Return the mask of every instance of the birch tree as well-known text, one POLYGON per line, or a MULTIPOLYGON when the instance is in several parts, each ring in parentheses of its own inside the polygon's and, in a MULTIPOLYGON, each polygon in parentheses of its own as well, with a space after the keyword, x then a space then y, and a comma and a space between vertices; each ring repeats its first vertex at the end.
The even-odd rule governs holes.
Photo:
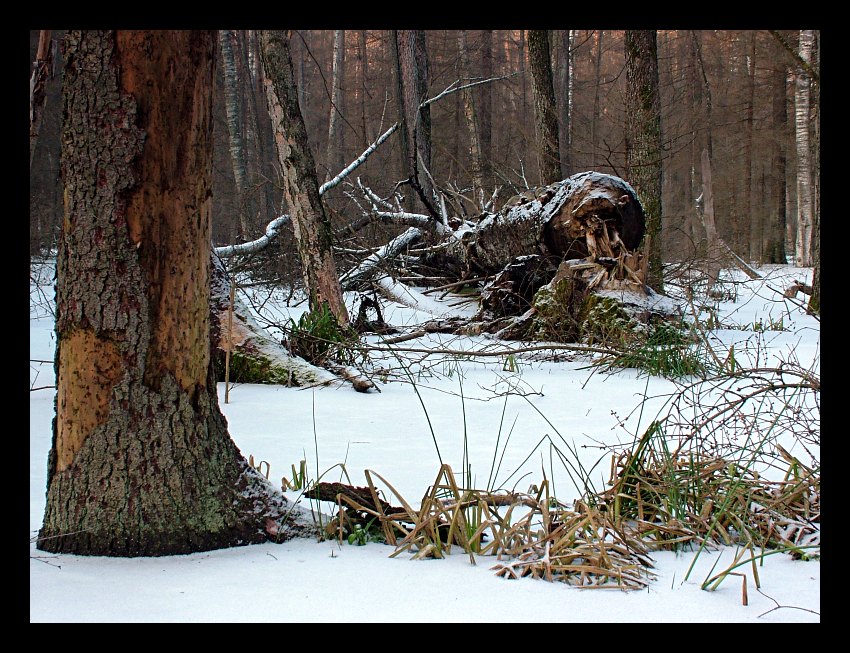
MULTIPOLYGON (((811 79, 804 66, 797 72, 795 86, 795 116, 797 171, 796 181, 797 193, 797 223, 795 245, 795 261, 798 266, 811 266, 812 222, 812 164, 810 131, 811 99, 811 79)), ((799 57, 806 65, 811 66, 814 30, 801 30, 799 36, 799 57)))

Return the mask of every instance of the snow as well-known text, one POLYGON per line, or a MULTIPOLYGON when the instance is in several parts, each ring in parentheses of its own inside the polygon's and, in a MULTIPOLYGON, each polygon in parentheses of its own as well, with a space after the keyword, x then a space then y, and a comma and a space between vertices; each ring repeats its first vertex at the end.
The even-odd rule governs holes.
MULTIPOLYGON (((392 547, 374 543, 363 546, 301 540, 170 557, 123 559, 44 554, 32 543, 43 517, 55 389, 30 392, 30 618, 32 622, 749 622, 820 622, 820 562, 794 560, 785 554, 767 555, 758 571, 762 587, 757 592, 750 568, 745 568, 749 605, 741 605, 741 577, 731 576, 714 591, 701 590, 702 581, 731 563, 736 550, 653 552, 657 578, 644 591, 586 590, 529 578, 508 581, 493 574, 493 557, 476 557, 476 566, 459 550, 443 560, 411 560, 408 552, 391 559, 392 547)), ((563 468, 550 463, 551 446, 574 448, 595 487, 604 489, 611 458, 601 445, 627 445, 663 410, 674 383, 628 370, 611 375, 589 368, 589 359, 561 351, 560 362, 542 360, 540 352, 472 360, 459 355, 428 356, 416 350, 437 346, 453 350, 504 350, 517 345, 479 337, 433 334, 399 344, 394 353, 373 353, 373 376, 382 391, 363 395, 346 386, 306 389, 251 385, 231 386, 229 404, 224 404, 224 385, 218 391, 231 434, 244 455, 268 462, 275 485, 304 459, 311 479, 340 480, 342 462, 354 485, 365 485, 363 470, 370 468, 388 480, 410 504, 416 505, 436 477, 441 459, 461 474, 465 445, 477 487, 491 486, 524 490, 547 474, 559 498, 576 498, 578 491, 563 468), (410 363, 409 377, 400 370, 399 359, 410 363)), ((802 367, 819 370, 819 323, 780 294, 789 279, 811 279, 811 270, 776 265, 759 269, 766 280, 737 285, 737 297, 716 304, 723 329, 711 333, 720 348, 734 344, 743 353, 760 345, 773 359, 794 357, 802 367), (757 320, 781 322, 785 331, 753 330, 757 320)), ((30 324, 31 388, 54 384, 52 361, 55 346, 52 317, 32 294, 30 324)), ((401 305, 384 307, 385 320, 410 327, 433 317, 401 305)), ((782 445, 808 465, 810 456, 790 437, 782 445)), ((385 487, 386 498, 397 506, 398 500, 385 487)))

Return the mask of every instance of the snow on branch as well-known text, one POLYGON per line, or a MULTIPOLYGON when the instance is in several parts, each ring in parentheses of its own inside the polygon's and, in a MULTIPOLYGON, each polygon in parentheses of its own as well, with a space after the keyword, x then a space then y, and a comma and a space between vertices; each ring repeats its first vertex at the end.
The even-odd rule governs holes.
POLYGON ((371 275, 374 271, 383 261, 392 259, 402 251, 422 237, 422 231, 416 227, 411 227, 382 247, 363 261, 359 265, 343 274, 339 281, 344 291, 353 290, 362 280, 371 275))
POLYGON ((268 246, 273 239, 277 236, 282 225, 291 218, 289 215, 282 215, 269 223, 266 228, 264 235, 258 239, 249 242, 233 245, 218 247, 214 248, 215 253, 220 257, 225 258, 232 257, 238 255, 254 253, 263 249, 268 246))
POLYGON ((319 190, 320 196, 340 183, 355 169, 364 163, 369 156, 400 126, 400 122, 396 122, 373 143, 356 159, 332 179, 322 185, 319 190))

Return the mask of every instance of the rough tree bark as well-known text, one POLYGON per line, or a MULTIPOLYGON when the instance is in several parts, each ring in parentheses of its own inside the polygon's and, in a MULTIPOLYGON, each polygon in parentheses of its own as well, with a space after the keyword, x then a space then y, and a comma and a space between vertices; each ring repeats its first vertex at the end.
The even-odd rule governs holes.
POLYGON ((39 131, 46 98, 45 87, 48 78, 52 73, 53 62, 51 34, 51 30, 40 30, 37 52, 30 81, 30 166, 32 166, 33 156, 38 138, 39 131))
POLYGON ((552 73, 549 36, 549 30, 529 30, 528 37, 529 60, 535 111, 535 132, 537 147, 537 155, 540 171, 541 183, 545 185, 551 184, 561 179, 560 151, 557 114, 552 73))
POLYGON ((626 93, 626 138, 627 176, 637 191, 646 212, 649 267, 648 285, 661 291, 663 285, 662 240, 662 159, 660 100, 656 34, 655 30, 626 30, 625 37, 627 86, 626 93))
POLYGON ((283 175, 285 197, 290 210, 301 262, 305 288, 309 294, 309 304, 312 311, 320 310, 325 303, 341 325, 346 325, 349 321, 334 263, 333 250, 333 232, 320 197, 316 170, 297 96, 294 80, 294 71, 286 32, 264 30, 261 37, 263 63, 266 74, 266 92, 269 109, 275 129, 275 140, 283 175))
POLYGON ((212 97, 215 43, 214 32, 175 31, 171 32, 68 32, 65 44, 63 167, 66 198, 64 224, 57 260, 56 308, 57 392, 53 442, 49 458, 46 511, 37 546, 45 551, 120 556, 179 554, 262 541, 278 529, 275 521, 283 516, 286 502, 244 459, 230 437, 219 407, 211 362, 209 280, 212 97))

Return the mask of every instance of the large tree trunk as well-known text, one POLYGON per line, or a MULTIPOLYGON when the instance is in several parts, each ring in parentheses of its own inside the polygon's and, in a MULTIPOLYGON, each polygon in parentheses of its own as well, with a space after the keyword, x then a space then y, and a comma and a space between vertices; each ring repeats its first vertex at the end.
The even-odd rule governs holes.
POLYGON ((560 151, 557 114, 552 73, 549 37, 549 30, 529 30, 528 35, 529 61, 531 71, 532 87, 535 110, 535 132, 537 147, 537 155, 540 171, 541 183, 545 185, 551 184, 561 179, 560 151))
POLYGON ((320 197, 316 170, 294 84, 294 71, 286 32, 280 31, 262 31, 262 53, 266 79, 267 101, 274 126, 278 157, 283 171, 285 196, 290 209, 302 267, 302 272, 311 310, 318 311, 325 303, 341 325, 348 324, 348 317, 335 267, 332 249, 333 232, 320 197))
POLYGON ((209 287, 211 132, 215 33, 177 31, 173 32, 69 32, 66 41, 63 144, 63 168, 66 196, 64 227, 57 259, 57 395, 53 442, 49 458, 46 509, 38 546, 47 551, 97 555, 142 556, 178 554, 263 541, 282 515, 285 501, 242 457, 230 437, 219 409, 211 361, 209 287))
POLYGON ((655 30, 626 30, 625 37, 627 86, 626 93, 626 142, 627 176, 637 191, 647 216, 647 238, 649 245, 649 286, 661 290, 663 275, 662 250, 662 152, 660 102, 656 34, 655 30))
MULTIPOLYGON (((810 128, 811 81, 807 70, 801 69, 797 71, 795 94, 795 116, 797 159, 797 222, 795 252, 795 259, 798 266, 811 266, 812 216, 812 180, 810 128)), ((799 56, 807 64, 811 63, 813 40, 813 30, 801 30, 799 40, 799 56)))

